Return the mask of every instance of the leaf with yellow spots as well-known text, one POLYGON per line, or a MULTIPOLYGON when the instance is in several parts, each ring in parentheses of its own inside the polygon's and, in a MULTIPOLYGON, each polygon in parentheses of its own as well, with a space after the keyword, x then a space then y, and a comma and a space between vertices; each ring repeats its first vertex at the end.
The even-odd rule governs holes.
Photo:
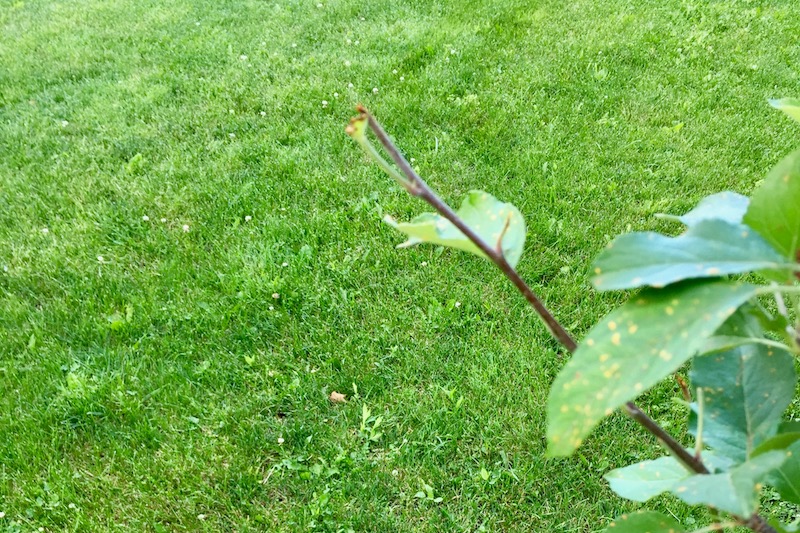
POLYGON ((771 99, 769 102, 773 107, 782 111, 795 120, 800 122, 800 99, 794 98, 784 98, 782 99, 771 99))
POLYGON ((694 475, 679 483, 670 492, 686 503, 693 505, 702 504, 743 517, 749 517, 757 508, 760 490, 769 473, 782 465, 789 455, 786 451, 770 451, 736 467, 725 473, 705 475, 694 475))
POLYGON ((706 197, 701 200, 696 207, 684 215, 680 216, 661 214, 655 215, 660 218, 677 221, 682 223, 689 227, 696 225, 700 222, 707 220, 721 220, 726 221, 732 224, 740 224, 747 210, 749 203, 749 198, 740 194, 729 191, 719 192, 706 197))
POLYGON ((762 270, 786 270, 786 279, 796 265, 785 258, 755 232, 745 225, 731 223, 721 220, 704 220, 691 227, 682 236, 670 237, 651 232, 636 232, 623 235, 614 240, 596 259, 593 265, 594 275, 591 281, 598 290, 614 290, 648 286, 661 287, 686 279, 713 277, 762 270))
MULTIPOLYGON (((702 439, 706 445, 738 462, 745 461, 759 445, 777 433, 784 411, 792 401, 797 381, 793 357, 784 350, 759 344, 747 344, 730 350, 702 355, 694 358, 690 377, 693 386, 703 390, 703 410, 702 439)), ((692 434, 697 432, 699 407, 693 403, 689 426, 692 434)))
POLYGON ((655 533, 684 533, 684 530, 679 523, 672 518, 661 513, 650 511, 639 511, 634 513, 622 515, 609 524, 609 525, 602 533, 640 533, 644 532, 655 533))
POLYGON ((763 182, 753 194, 744 222, 756 231, 783 255, 790 260, 797 260, 797 254, 800 247, 800 150, 792 153, 782 160, 767 176, 763 182))
POLYGON ((717 280, 708 282, 687 282, 664 289, 644 291, 608 315, 591 330, 557 377, 551 389, 547 407, 548 417, 548 456, 566 456, 573 452, 601 419, 675 371, 697 351, 707 337, 711 336, 736 309, 756 294, 756 286, 717 280))
MULTIPOLYGON (((502 235, 502 251, 509 264, 514 268, 521 257, 524 246, 526 232, 524 219, 516 207, 509 203, 501 202, 491 195, 481 191, 470 191, 457 212, 458 216, 490 246, 494 248, 502 235)), ((426 213, 418 216, 408 223, 400 223, 387 216, 384 220, 400 231, 409 235, 409 240, 397 247, 406 247, 425 242, 454 248, 473 253, 481 257, 485 257, 482 251, 448 220, 435 213, 426 213)))

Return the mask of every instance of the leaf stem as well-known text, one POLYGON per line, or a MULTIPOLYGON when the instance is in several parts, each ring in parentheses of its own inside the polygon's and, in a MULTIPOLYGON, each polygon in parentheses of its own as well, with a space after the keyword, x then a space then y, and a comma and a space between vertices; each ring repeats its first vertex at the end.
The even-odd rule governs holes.
POLYGON ((761 286, 756 289, 756 295, 786 294, 791 295, 800 295, 800 285, 780 285, 774 284, 769 286, 761 286))
POLYGON ((702 387, 696 388, 698 410, 697 411, 697 426, 695 442, 695 458, 700 460, 703 447, 703 441, 702 441, 704 421, 704 395, 702 387))
MULTIPOLYGON (((486 255, 503 273, 533 307, 553 337, 571 353, 576 351, 578 344, 504 257, 501 246, 493 247, 486 242, 475 232, 435 193, 414 170, 374 117, 360 104, 357 109, 361 115, 352 120, 346 131, 352 136, 365 148, 364 130, 367 125, 405 177, 399 179, 394 170, 390 171, 381 162, 382 158, 376 159, 384 170, 403 185, 411 195, 422 199, 456 227, 486 255)), ((632 402, 626 402, 625 409, 626 413, 667 447, 670 452, 690 470, 698 474, 706 474, 710 473, 699 457, 695 457, 685 449, 668 433, 632 402)), ((777 533, 759 514, 753 514, 750 518, 734 517, 742 524, 758 533, 777 533)), ((380 156, 376 153, 367 149, 370 156, 380 156)), ((773 292, 768 286, 765 295, 773 292)))

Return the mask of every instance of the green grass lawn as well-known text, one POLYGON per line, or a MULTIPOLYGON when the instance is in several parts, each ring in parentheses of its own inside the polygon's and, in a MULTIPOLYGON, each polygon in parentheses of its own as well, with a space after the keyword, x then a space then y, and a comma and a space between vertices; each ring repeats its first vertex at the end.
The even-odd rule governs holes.
MULTIPOLYGON (((800 96, 800 21, 791 2, 756 0, 611 2, 506 0, 300 1, 0 0, 0 531, 380 531, 599 531, 614 516, 637 507, 613 496, 600 476, 609 469, 661 454, 658 444, 622 415, 613 415, 569 461, 544 459, 544 409, 549 385, 565 359, 524 301, 489 263, 467 254, 427 247, 395 251, 402 237, 380 221, 384 213, 405 219, 425 209, 382 174, 343 132, 359 101, 380 119, 431 185, 456 206, 466 191, 480 187, 520 207, 530 230, 519 270, 577 337, 625 296, 594 294, 585 279, 589 262, 611 237, 627 229, 664 228, 654 213, 686 211, 705 194, 727 189, 747 194, 777 160, 797 144, 798 128, 765 104, 770 97, 800 96), (331 391, 347 394, 347 404, 329 403, 331 391)), ((671 381, 644 396, 641 403, 657 420, 683 437, 685 413, 671 381)), ((651 504, 693 529, 707 523, 707 515, 663 497, 651 504)))

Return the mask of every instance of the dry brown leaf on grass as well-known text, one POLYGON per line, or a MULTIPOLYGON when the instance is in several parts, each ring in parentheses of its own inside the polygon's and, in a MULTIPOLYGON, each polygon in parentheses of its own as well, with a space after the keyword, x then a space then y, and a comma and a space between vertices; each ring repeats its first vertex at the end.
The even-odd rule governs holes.
POLYGON ((335 404, 338 403, 342 403, 346 402, 346 397, 344 394, 334 391, 332 391, 329 397, 330 402, 335 404))

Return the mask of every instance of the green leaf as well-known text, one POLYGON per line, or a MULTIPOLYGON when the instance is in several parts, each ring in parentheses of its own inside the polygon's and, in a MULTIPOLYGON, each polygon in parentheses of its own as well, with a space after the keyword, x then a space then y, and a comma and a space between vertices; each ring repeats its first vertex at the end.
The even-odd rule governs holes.
POLYGON ((786 461, 769 475, 767 482, 776 489, 783 499, 796 504, 800 504, 800 441, 796 441, 785 450, 790 454, 786 461))
POLYGON ((661 218, 673 219, 681 222, 687 226, 692 227, 703 221, 710 220, 720 220, 728 222, 732 224, 740 224, 747 210, 749 202, 749 198, 735 192, 725 191, 708 196, 702 199, 696 207, 684 215, 680 216, 666 215, 660 215, 661 218))
MULTIPOLYGON (((784 411, 791 401, 795 390, 796 378, 793 357, 786 351, 762 345, 748 344, 726 351, 699 356, 694 359, 690 378, 694 386, 703 389, 703 410, 704 414, 702 438, 704 443, 737 461, 743 461, 750 456, 754 449, 777 432, 784 411)), ((690 423, 690 429, 696 434, 696 413, 690 423)), ((697 406, 693 404, 693 410, 697 412, 697 406)))
POLYGON ((755 295, 755 286, 717 280, 708 282, 689 282, 659 290, 646 290, 608 315, 592 329, 557 377, 551 389, 548 404, 548 454, 552 456, 570 455, 601 419, 626 402, 634 398, 680 367, 717 328, 746 301, 755 295))
POLYGON ((736 467, 725 473, 705 475, 693 475, 674 487, 671 492, 681 500, 691 505, 706 505, 743 517, 748 517, 756 510, 761 483, 766 477, 770 471, 780 467, 787 457, 787 452, 772 451, 751 460, 736 467))
POLYGON ((769 102, 773 107, 782 111, 795 120, 800 122, 800 99, 794 98, 784 98, 782 99, 771 99, 769 102))
POLYGON ((787 420, 789 421, 784 421, 780 424, 778 432, 781 433, 791 433, 800 432, 800 420, 787 420))
POLYGON ((800 189, 800 151, 795 151, 782 160, 767 176, 762 184, 753 194, 744 222, 755 230, 787 258, 796 261, 800 238, 800 189))
POLYGON ((685 531, 678 522, 672 518, 661 513, 650 511, 639 511, 634 513, 622 515, 609 524, 603 533, 640 533, 644 532, 655 533, 682 533, 685 531))
POLYGON ((795 432, 781 433, 780 429, 778 434, 763 442, 752 452, 751 457, 755 457, 769 451, 778 450, 785 450, 792 446, 795 442, 800 441, 800 432, 795 432))
POLYGON ((679 481, 693 475, 687 469, 671 456, 666 456, 655 460, 645 461, 608 472, 604 477, 609 483, 611 489, 621 497, 638 502, 645 502, 658 495, 668 491, 679 481))
POLYGON ((703 355, 730 350, 749 344, 762 344, 775 347, 781 343, 764 338, 764 328, 774 332, 776 327, 781 327, 777 331, 781 333, 785 332, 786 319, 778 320, 768 315, 758 302, 753 302, 740 307, 719 329, 714 336, 707 339, 699 350, 699 354, 703 355))
POLYGON ((617 238, 598 256, 593 265, 595 275, 591 281, 598 290, 613 290, 649 286, 660 287, 686 279, 711 277, 762 270, 791 269, 794 265, 779 254, 762 238, 746 226, 719 220, 704 220, 691 227, 682 236, 670 237, 651 232, 639 232, 626 234, 617 238))
MULTIPOLYGON (((502 251, 511 266, 515 267, 521 256, 524 246, 526 232, 524 219, 516 207, 509 203, 503 203, 487 193, 480 191, 470 191, 466 197, 457 213, 488 245, 494 247, 502 234, 502 251)), ((457 228, 448 220, 435 213, 426 213, 418 216, 408 223, 398 223, 389 216, 383 220, 411 238, 397 247, 405 247, 424 242, 447 246, 466 251, 485 257, 482 251, 476 246, 457 228)))

